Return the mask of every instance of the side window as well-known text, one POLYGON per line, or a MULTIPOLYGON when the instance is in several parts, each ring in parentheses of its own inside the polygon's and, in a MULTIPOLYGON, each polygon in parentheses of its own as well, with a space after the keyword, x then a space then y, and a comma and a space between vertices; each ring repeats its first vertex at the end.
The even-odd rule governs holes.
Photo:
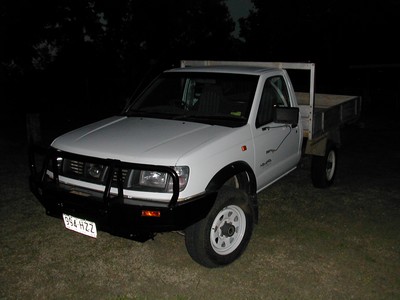
POLYGON ((263 92, 261 98, 256 120, 256 127, 259 127, 268 123, 272 122, 273 118, 273 107, 290 107, 290 104, 287 87, 283 77, 281 76, 275 76, 267 79, 264 85, 263 92))

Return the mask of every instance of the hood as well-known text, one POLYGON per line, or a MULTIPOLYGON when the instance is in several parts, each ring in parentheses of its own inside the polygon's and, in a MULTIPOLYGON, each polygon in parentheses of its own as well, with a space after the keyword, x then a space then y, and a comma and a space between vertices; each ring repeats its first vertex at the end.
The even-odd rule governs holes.
POLYGON ((225 134, 231 129, 219 126, 172 120, 132 117, 112 117, 107 119, 88 125, 58 137, 52 144, 53 147, 60 150, 83 155, 104 158, 116 159, 127 162, 141 163, 146 164, 175 165, 179 158, 194 149, 216 137, 225 134))

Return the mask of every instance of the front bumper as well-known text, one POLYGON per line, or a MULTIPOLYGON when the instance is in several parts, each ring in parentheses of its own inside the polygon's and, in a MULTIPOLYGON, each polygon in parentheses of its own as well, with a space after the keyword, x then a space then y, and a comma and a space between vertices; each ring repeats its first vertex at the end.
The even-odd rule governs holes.
POLYGON ((58 151, 52 148, 46 150, 33 146, 29 152, 31 174, 30 179, 30 186, 31 190, 45 208, 48 215, 61 218, 63 213, 94 222, 99 230, 140 241, 144 241, 152 237, 158 232, 181 230, 205 217, 215 202, 216 192, 206 193, 184 202, 178 202, 179 190, 178 176, 172 168, 161 166, 131 164, 118 161, 84 157, 74 154, 58 151), (168 172, 173 181, 173 191, 171 199, 168 203, 152 202, 151 200, 129 199, 124 198, 121 168, 141 168, 168 172), (71 188, 58 181, 59 177, 56 165, 56 160, 59 156, 77 159, 86 159, 109 166, 109 172, 105 185, 104 192, 91 192, 87 193, 83 190, 71 188), (116 184, 118 191, 117 195, 110 194, 114 172, 118 175, 116 184), (36 159, 41 153, 44 157, 43 166, 40 171, 37 170, 36 159), (53 178, 49 177, 45 171, 52 165, 53 178), (158 212, 156 217, 149 217, 146 211, 158 212))

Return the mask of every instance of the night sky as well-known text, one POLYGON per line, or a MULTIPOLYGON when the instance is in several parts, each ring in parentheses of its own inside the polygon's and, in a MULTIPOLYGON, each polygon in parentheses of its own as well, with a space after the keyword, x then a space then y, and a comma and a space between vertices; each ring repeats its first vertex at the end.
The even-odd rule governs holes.
MULTIPOLYGON (((227 5, 228 5, 231 16, 235 22, 237 22, 240 18, 244 18, 248 17, 249 13, 250 10, 255 8, 254 7, 250 0, 227 0, 227 5)), ((234 36, 238 38, 239 38, 240 24, 236 23, 236 27, 234 32, 234 36)))

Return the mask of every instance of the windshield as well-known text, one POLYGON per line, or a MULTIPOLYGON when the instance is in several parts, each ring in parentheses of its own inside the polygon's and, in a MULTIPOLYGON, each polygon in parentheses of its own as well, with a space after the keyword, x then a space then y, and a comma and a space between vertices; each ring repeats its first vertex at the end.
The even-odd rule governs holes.
POLYGON ((177 72, 165 72, 157 80, 153 82, 147 90, 127 109, 126 114, 129 116, 142 116, 183 120, 234 127, 241 126, 247 123, 259 76, 251 75, 212 73, 177 72))

